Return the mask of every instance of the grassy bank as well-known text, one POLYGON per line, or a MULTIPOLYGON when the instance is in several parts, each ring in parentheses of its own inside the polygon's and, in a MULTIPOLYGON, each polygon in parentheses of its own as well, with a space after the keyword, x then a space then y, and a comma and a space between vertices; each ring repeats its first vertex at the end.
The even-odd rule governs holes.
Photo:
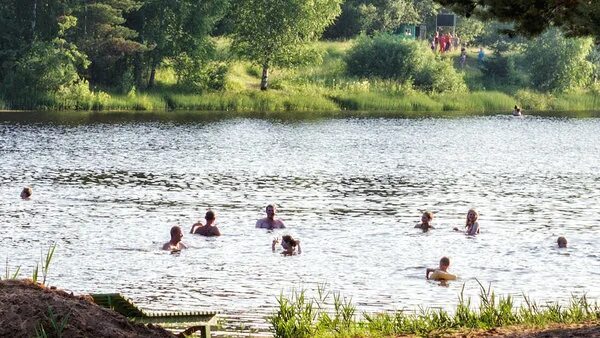
POLYGON ((553 324, 569 324, 600 319, 600 308, 598 304, 589 302, 586 297, 573 297, 568 305, 564 306, 557 303, 538 305, 525 296, 522 305, 516 306, 512 297, 497 297, 491 289, 480 286, 479 304, 475 310, 471 305, 471 300, 464 298, 461 291, 458 305, 453 313, 438 309, 423 309, 417 313, 406 313, 401 311, 392 313, 364 314, 358 319, 356 308, 350 301, 336 293, 332 294, 319 288, 317 297, 308 298, 305 292, 296 292, 289 297, 281 295, 278 299, 279 308, 269 319, 275 337, 380 337, 411 334, 423 336, 434 336, 467 330, 485 330, 494 328, 518 325, 538 327, 543 327, 553 324))
MULTIPOLYGON (((401 115, 414 113, 418 115, 425 112, 459 112, 466 114, 507 113, 516 103, 528 111, 600 111, 600 94, 596 91, 563 94, 539 93, 527 89, 496 86, 491 86, 482 74, 472 50, 465 68, 460 68, 471 91, 467 93, 453 94, 435 94, 414 90, 410 84, 388 80, 355 78, 347 75, 344 59, 353 42, 317 42, 314 47, 321 52, 323 61, 291 69, 273 69, 270 75, 270 90, 262 93, 259 89, 261 69, 247 62, 234 60, 229 53, 227 40, 219 39, 217 54, 222 62, 228 62, 228 71, 221 91, 192 90, 178 84, 173 70, 167 65, 158 70, 156 78, 157 84, 154 89, 147 91, 131 91, 127 94, 109 91, 93 93, 76 101, 49 97, 40 102, 30 102, 25 97, 19 102, 0 102, 0 109, 18 109, 123 111, 127 110, 140 111, 187 110, 243 112, 336 112, 359 111, 395 112, 401 115)), ((458 50, 444 57, 458 60, 458 50)))

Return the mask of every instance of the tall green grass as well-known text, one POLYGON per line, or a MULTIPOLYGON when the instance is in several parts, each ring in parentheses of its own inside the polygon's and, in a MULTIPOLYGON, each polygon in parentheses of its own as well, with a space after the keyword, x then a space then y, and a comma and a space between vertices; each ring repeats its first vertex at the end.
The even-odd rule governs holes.
POLYGON ((356 308, 349 299, 341 297, 339 293, 328 293, 319 285, 318 296, 309 298, 304 291, 295 291, 289 298, 282 294, 277 298, 279 306, 276 312, 267 318, 272 327, 273 334, 277 337, 373 337, 405 335, 436 336, 451 332, 472 329, 490 329, 498 327, 514 325, 525 325, 542 327, 555 323, 567 324, 600 319, 600 307, 597 302, 591 303, 585 296, 579 297, 573 296, 567 306, 554 303, 539 305, 524 295, 522 305, 516 306, 513 297, 497 296, 491 289, 480 284, 479 304, 475 309, 471 304, 471 298, 464 299, 464 285, 459 297, 459 302, 453 314, 441 309, 421 309, 416 313, 407 313, 402 311, 371 314, 364 313, 359 317, 356 313, 356 308))

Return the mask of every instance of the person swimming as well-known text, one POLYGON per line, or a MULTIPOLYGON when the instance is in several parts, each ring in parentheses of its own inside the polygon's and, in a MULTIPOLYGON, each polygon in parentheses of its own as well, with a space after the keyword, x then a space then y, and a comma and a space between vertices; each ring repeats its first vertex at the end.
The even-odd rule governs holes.
POLYGON ((430 224, 433 219, 433 213, 429 211, 425 211, 422 215, 421 219, 421 223, 414 226, 414 228, 418 228, 425 232, 429 231, 430 229, 434 229, 434 227, 430 224))
POLYGON ((29 200, 31 197, 32 193, 32 189, 29 187, 24 187, 20 194, 21 199, 25 200, 29 200))
POLYGON ((444 256, 440 260, 438 269, 432 268, 426 268, 426 279, 439 280, 452 280, 457 279, 455 275, 451 274, 447 271, 450 264, 449 258, 444 256))
POLYGON ((514 116, 522 116, 522 111, 520 107, 516 105, 515 104, 512 114, 514 116))
MULTIPOLYGON (((470 209, 467 214, 466 223, 466 234, 472 236, 476 235, 480 233, 480 227, 477 221, 479 216, 476 210, 474 209, 470 209)), ((455 227, 453 231, 461 231, 459 228, 455 227)))
POLYGON ((173 226, 170 231, 171 240, 162 246, 162 250, 177 251, 184 249, 188 248, 187 247, 181 240, 183 236, 183 232, 179 226, 173 226))
POLYGON ((557 244, 559 248, 567 248, 567 239, 565 237, 561 236, 557 238, 557 244))
POLYGON ((216 214, 212 210, 208 210, 205 215, 206 224, 204 225, 199 222, 193 225, 190 231, 190 233, 208 237, 219 236, 221 235, 220 231, 217 226, 213 225, 216 219, 216 214))
POLYGON ((285 228, 284 223, 279 219, 275 219, 276 209, 275 205, 271 204, 266 206, 265 210, 267 217, 257 220, 255 227, 257 228, 274 229, 281 229, 285 228))
MULTIPOLYGON (((284 255, 290 255, 301 254, 300 240, 293 239, 290 235, 283 235, 281 241, 281 245, 284 250, 282 253, 284 255)), ((279 243, 279 239, 274 239, 272 243, 272 251, 274 252, 276 249, 276 244, 279 243)))

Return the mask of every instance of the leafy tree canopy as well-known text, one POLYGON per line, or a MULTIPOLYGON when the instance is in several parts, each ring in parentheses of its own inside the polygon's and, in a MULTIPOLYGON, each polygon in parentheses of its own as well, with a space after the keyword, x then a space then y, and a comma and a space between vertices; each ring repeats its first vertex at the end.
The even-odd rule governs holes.
POLYGON ((565 1, 551 0, 540 1, 524 0, 435 0, 444 6, 451 8, 456 12, 469 17, 473 15, 486 19, 494 19, 504 22, 513 22, 514 26, 504 31, 510 35, 520 34, 526 36, 535 36, 540 34, 550 27, 559 27, 568 37, 581 36, 592 36, 600 42, 600 1, 582 0, 565 1))

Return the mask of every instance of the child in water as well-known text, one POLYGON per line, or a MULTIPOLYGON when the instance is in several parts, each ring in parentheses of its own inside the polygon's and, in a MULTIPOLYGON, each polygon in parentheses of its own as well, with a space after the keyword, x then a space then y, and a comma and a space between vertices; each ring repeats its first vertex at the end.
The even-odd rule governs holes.
MULTIPOLYGON (((466 222, 466 234, 469 235, 474 235, 479 234, 480 230, 480 229, 479 225, 477 221, 479 216, 476 210, 471 208, 468 212, 466 222)), ((454 230, 456 231, 460 231, 459 229, 455 227, 454 230)))
POLYGON ((421 223, 414 226, 416 227, 413 228, 417 228, 421 229, 424 233, 431 229, 435 228, 430 224, 433 218, 433 214, 429 211, 425 211, 422 215, 421 219, 421 223))
POLYGON ((21 199, 25 200, 29 200, 31 197, 32 193, 32 189, 29 187, 25 187, 20 194, 21 199))
MULTIPOLYGON (((426 270, 426 279, 430 279, 430 274, 431 274, 435 272, 440 272, 446 275, 456 278, 455 276, 448 273, 448 268, 450 264, 450 262, 449 258, 444 256, 440 260, 438 269, 428 268, 426 270)), ((434 275, 433 279, 442 279, 444 278, 436 277, 434 275)))
MULTIPOLYGON (((281 253, 285 255, 289 255, 300 254, 301 252, 300 241, 298 240, 293 239, 290 235, 284 235, 283 237, 282 235, 281 246, 285 250, 281 253)), ((279 243, 279 239, 274 239, 272 243, 272 250, 274 253, 276 244, 279 243)))
POLYGON ((521 108, 516 105, 515 104, 514 109, 512 113, 513 116, 522 116, 522 113, 521 108))

